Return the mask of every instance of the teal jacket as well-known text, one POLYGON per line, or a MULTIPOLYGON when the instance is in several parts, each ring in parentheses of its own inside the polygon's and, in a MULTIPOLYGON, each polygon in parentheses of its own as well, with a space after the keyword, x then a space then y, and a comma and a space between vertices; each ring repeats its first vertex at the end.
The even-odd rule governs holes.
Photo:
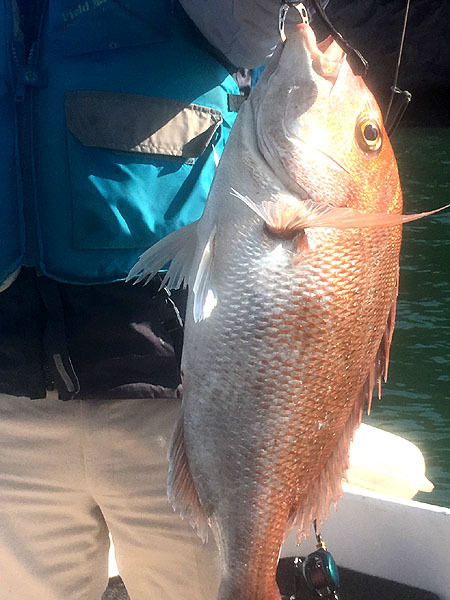
POLYGON ((14 39, 14 18, 11 0, 0 0, 0 39, 7 41, 0 46, 0 136, 3 146, 3 158, 0 162, 2 197, 0 204, 0 282, 22 265, 38 267, 44 274, 59 281, 87 284, 123 280, 141 252, 168 233, 200 218, 214 174, 216 153, 219 157, 236 114, 228 103, 239 90, 223 64, 213 56, 206 42, 177 4, 165 0, 52 0, 43 3, 39 40, 25 57, 20 39, 14 39))

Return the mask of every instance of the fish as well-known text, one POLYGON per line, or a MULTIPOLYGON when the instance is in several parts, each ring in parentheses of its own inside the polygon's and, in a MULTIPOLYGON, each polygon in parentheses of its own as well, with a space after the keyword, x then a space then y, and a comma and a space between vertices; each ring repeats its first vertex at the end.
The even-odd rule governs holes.
POLYGON ((341 482, 347 469, 350 442, 373 392, 387 375, 398 288, 402 224, 430 213, 402 215, 402 194, 396 160, 376 101, 362 78, 354 74, 343 52, 331 37, 318 43, 310 25, 300 23, 274 53, 255 88, 240 109, 220 162, 201 218, 163 239, 144 253, 129 274, 129 280, 146 281, 171 261, 162 285, 189 288, 182 362, 183 402, 169 453, 168 497, 175 508, 205 540, 212 529, 220 554, 219 600, 281 600, 276 581, 276 569, 281 546, 287 534, 295 527, 299 540, 309 534, 314 520, 321 525, 342 494, 341 482))

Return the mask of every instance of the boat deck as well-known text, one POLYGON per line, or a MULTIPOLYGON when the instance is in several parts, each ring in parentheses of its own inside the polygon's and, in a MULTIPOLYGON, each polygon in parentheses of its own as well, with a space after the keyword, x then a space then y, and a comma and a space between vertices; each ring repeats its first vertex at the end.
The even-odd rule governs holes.
MULTIPOLYGON (((340 592, 340 600, 439 600, 438 596, 433 593, 383 579, 363 574, 344 568, 340 567, 339 571, 341 583, 340 592)), ((278 583, 281 592, 286 600, 294 593, 294 581, 295 573, 292 559, 285 558, 280 560, 277 576, 278 583)), ((109 585, 101 600, 130 600, 120 577, 113 577, 110 581, 109 585)), ((295 600, 317 600, 317 596, 313 598, 306 586, 302 591, 302 597, 295 600)))
MULTIPOLYGON (((439 600, 438 596, 433 593, 365 574, 362 574, 343 567, 339 567, 340 585, 340 596, 341 600, 439 600)), ((280 560, 277 575, 278 584, 284 597, 289 598, 295 591, 294 585, 295 571, 292 559, 286 558, 280 560)), ((311 595, 305 583, 301 590, 303 594, 295 600, 317 600, 317 596, 311 595)))

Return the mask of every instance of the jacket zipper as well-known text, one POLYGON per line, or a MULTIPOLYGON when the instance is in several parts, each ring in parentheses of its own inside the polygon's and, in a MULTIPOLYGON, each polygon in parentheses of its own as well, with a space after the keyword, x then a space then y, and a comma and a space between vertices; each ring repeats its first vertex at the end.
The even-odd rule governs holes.
MULTIPOLYGON (((46 85, 46 71, 39 68, 39 46, 48 5, 48 0, 41 0, 39 13, 37 17, 39 21, 36 39, 32 42, 27 57, 22 43, 14 41, 12 45, 12 60, 15 76, 16 136, 16 149, 18 181, 18 190, 22 200, 23 214, 25 226, 25 252, 23 260, 24 266, 39 267, 40 249, 38 230, 39 226, 36 187, 36 176, 34 150, 34 106, 36 89, 46 85)), ((65 336, 64 320, 58 287, 55 281, 38 276, 37 281, 41 296, 47 311, 47 322, 43 335, 43 366, 45 381, 48 389, 53 389, 56 382, 60 398, 69 399, 79 391, 79 384, 68 353, 65 336)))
POLYGON ((24 266, 36 266, 39 262, 40 252, 38 236, 38 227, 34 149, 34 93, 37 87, 45 86, 45 72, 38 69, 39 49, 40 38, 48 2, 44 1, 40 7, 39 22, 37 37, 31 45, 27 57, 22 43, 14 41, 11 49, 15 78, 16 136, 16 156, 18 179, 18 191, 22 199, 23 215, 25 227, 25 250, 23 262, 24 266))

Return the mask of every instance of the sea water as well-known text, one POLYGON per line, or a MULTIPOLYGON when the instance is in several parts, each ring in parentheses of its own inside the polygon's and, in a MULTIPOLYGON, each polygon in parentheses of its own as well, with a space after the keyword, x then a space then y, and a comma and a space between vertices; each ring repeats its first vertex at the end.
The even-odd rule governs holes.
MULTIPOLYGON (((450 209, 443 212, 403 226, 403 239, 400 260, 400 283, 395 331, 391 351, 388 381, 383 387, 381 401, 374 399, 371 415, 363 417, 365 422, 403 436, 417 445, 424 455, 426 463, 426 475, 435 485, 432 493, 419 492, 414 499, 424 502, 450 507, 450 209)), ((404 213, 424 212, 450 203, 450 128, 423 128, 409 127, 396 131, 392 140, 398 162, 404 198, 404 213)))

